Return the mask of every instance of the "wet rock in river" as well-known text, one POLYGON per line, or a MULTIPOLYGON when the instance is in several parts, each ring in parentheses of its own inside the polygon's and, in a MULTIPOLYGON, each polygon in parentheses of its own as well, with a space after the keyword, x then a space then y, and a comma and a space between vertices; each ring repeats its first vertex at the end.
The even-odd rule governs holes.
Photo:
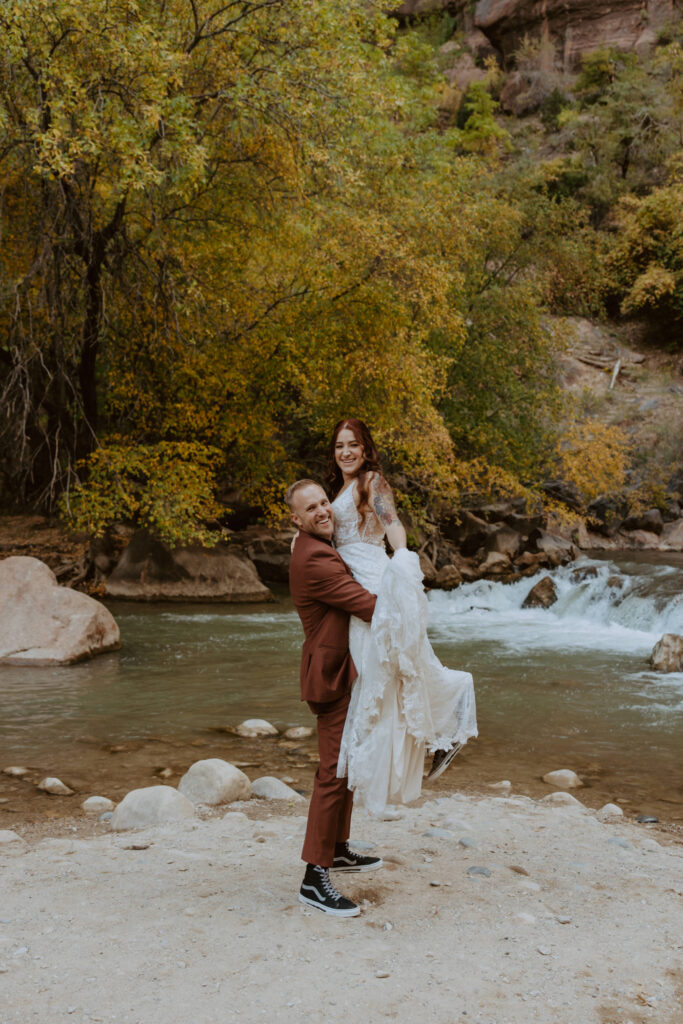
POLYGON ((568 769, 562 769, 548 772, 542 777, 544 782, 564 790, 582 787, 583 783, 576 773, 568 769))
POLYGON ((219 758, 212 758, 195 762, 182 777, 178 784, 178 791, 195 805, 202 804, 214 806, 239 800, 246 800, 250 798, 252 789, 249 779, 239 768, 219 758))
POLYGON ((664 634, 654 647, 650 657, 650 664, 655 671, 664 673, 683 672, 683 636, 676 634, 664 634))
POLYGON ((164 824, 170 821, 189 819, 196 817, 196 812, 192 803, 182 794, 170 786, 160 785, 130 791, 118 805, 112 816, 111 823, 112 830, 121 831, 164 824))
POLYGON ((299 740, 309 738, 312 736, 314 731, 312 727, 304 726, 297 726, 286 729, 283 735, 285 739, 294 740, 299 740))
POLYGON ((13 556, 0 561, 0 664, 37 666, 69 664, 120 647, 119 629, 109 610, 99 602, 83 593, 58 585, 56 577, 46 564, 33 557, 13 556))
POLYGON ((557 600, 557 594, 554 582, 548 575, 536 584, 529 592, 522 605, 522 608, 547 608, 554 604, 557 600))
POLYGON ((246 738, 252 738, 278 735, 278 731, 272 724, 265 720, 257 719, 246 720, 236 727, 235 732, 238 736, 246 738))

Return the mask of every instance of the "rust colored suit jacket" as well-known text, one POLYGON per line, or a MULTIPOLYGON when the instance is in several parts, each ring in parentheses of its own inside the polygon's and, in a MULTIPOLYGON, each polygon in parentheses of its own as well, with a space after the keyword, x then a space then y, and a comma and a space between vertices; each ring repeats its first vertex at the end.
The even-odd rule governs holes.
POLYGON ((302 700, 324 703, 337 700, 348 693, 357 674, 349 650, 349 615, 353 614, 370 622, 377 598, 355 581, 349 569, 330 543, 301 531, 295 543, 291 561, 289 578, 291 595, 303 626, 305 637, 303 646, 300 675, 302 700))

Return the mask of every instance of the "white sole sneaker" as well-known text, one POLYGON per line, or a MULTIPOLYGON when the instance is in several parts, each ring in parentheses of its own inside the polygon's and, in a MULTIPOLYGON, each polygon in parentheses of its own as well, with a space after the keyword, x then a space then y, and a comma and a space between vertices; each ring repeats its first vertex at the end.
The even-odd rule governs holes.
POLYGON ((432 768, 425 778, 429 781, 434 780, 444 773, 458 753, 462 750, 463 744, 457 742, 447 753, 436 769, 432 768))
POLYGON ((298 898, 301 903, 312 907, 321 911, 331 916, 342 917, 354 917, 360 915, 360 907, 356 906, 346 909, 336 909, 328 907, 316 900, 307 897, 300 893, 298 898))

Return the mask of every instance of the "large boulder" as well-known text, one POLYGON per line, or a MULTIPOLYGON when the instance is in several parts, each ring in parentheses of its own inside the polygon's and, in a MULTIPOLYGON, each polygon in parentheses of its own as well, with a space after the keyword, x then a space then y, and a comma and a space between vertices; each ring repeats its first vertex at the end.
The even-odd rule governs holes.
POLYGON ((213 806, 240 800, 248 800, 251 795, 251 784, 249 779, 239 768, 219 758, 212 758, 195 762, 182 777, 178 784, 178 791, 188 798, 193 804, 205 804, 213 806))
POLYGON ((69 664, 120 647, 119 629, 109 610, 96 600, 82 593, 58 585, 55 575, 43 562, 31 557, 13 556, 0 562, 0 664, 25 665, 50 665, 69 664))
POLYGON ((654 647, 650 657, 650 663, 653 669, 662 673, 683 672, 683 636, 676 634, 664 634, 654 647))
POLYGON ((196 817, 196 812, 192 803, 182 794, 170 786, 158 785, 130 791, 117 806, 111 820, 111 827, 114 832, 166 824, 167 822, 190 819, 196 817))
POLYGON ((223 543, 209 549, 198 546, 171 549, 142 530, 134 534, 114 570, 106 582, 106 594, 111 597, 143 601, 164 601, 266 602, 274 599, 272 593, 260 580, 254 564, 244 552, 223 543))

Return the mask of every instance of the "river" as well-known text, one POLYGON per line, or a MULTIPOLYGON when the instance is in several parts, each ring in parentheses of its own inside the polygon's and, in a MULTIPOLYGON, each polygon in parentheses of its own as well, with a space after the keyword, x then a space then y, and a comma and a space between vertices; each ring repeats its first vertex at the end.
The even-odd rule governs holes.
MULTIPOLYGON (((655 808, 671 820, 683 820, 683 674, 657 674, 646 663, 652 647, 664 632, 683 633, 683 555, 644 553, 588 558, 552 572, 559 599, 549 610, 522 610, 525 593, 546 573, 509 585, 486 581, 463 585, 455 591, 430 593, 430 637, 442 662, 474 673, 480 736, 467 750, 466 781, 507 777, 532 792, 540 774, 559 767, 574 767, 602 796, 641 808, 655 808)), ((5 763, 47 763, 83 756, 83 743, 124 743, 159 734, 186 740, 249 717, 264 717, 283 727, 309 720, 297 697, 301 629, 287 593, 280 592, 275 606, 109 604, 121 628, 122 650, 76 666, 56 668, 0 667, 0 759, 5 763)))

